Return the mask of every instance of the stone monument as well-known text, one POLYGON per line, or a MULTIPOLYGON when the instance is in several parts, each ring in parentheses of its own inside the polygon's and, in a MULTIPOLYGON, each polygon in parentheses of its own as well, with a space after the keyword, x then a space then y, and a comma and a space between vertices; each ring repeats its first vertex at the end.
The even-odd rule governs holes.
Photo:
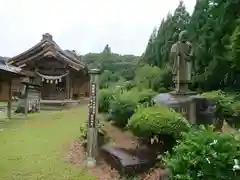
POLYGON ((160 94, 156 96, 154 100, 156 104, 161 104, 169 107, 172 108, 181 113, 188 119, 190 123, 195 124, 196 120, 196 106, 195 102, 192 97, 197 94, 195 93, 197 92, 190 91, 188 87, 189 84, 192 83, 192 73, 193 49, 191 43, 187 41, 187 31, 182 31, 179 35, 179 39, 176 43, 172 45, 170 53, 170 59, 173 63, 172 71, 173 75, 173 81, 175 85, 175 88, 173 92, 160 94))
POLYGON ((192 124, 206 124, 206 125, 210 124, 215 125, 218 129, 222 127, 222 122, 216 118, 216 103, 206 99, 203 96, 197 95, 197 93, 193 91, 190 91, 188 86, 192 83, 192 76, 194 68, 193 64, 193 48, 191 43, 187 39, 187 31, 182 31, 179 35, 179 39, 176 43, 172 45, 170 53, 170 58, 173 63, 172 71, 173 75, 173 81, 175 85, 175 90, 169 93, 165 93, 157 95, 153 100, 157 104, 166 106, 174 109, 179 112, 192 124))
POLYGON ((170 56, 171 60, 173 63, 172 74, 173 72, 173 79, 175 86, 175 93, 190 93, 188 88, 188 84, 192 82, 192 72, 193 50, 192 45, 191 43, 187 41, 187 31, 182 31, 179 35, 179 40, 174 44, 173 44, 170 52, 170 56))

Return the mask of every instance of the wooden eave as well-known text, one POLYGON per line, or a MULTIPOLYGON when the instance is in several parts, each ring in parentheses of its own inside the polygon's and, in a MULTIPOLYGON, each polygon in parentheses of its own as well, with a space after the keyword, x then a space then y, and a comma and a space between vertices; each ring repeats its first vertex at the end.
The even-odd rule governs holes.
POLYGON ((69 55, 56 44, 53 40, 46 39, 42 40, 42 41, 26 51, 18 55, 8 59, 8 64, 12 64, 18 66, 19 66, 29 61, 34 60, 38 60, 45 57, 50 56, 51 56, 57 59, 65 62, 71 67, 77 70, 84 69, 88 68, 76 58, 72 56, 69 55))
POLYGON ((18 68, 17 70, 16 67, 12 67, 7 65, 0 64, 0 80, 3 81, 7 81, 13 79, 22 77, 26 77, 27 76, 26 74, 22 72, 22 70, 18 68))

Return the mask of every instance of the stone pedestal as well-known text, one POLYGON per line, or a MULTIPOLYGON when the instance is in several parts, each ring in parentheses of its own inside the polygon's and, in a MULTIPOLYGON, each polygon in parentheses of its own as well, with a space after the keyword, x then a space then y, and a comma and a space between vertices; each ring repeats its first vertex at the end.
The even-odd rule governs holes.
POLYGON ((186 92, 178 92, 172 91, 174 92, 167 93, 163 93, 156 96, 154 100, 156 104, 160 104, 166 106, 170 108, 172 108, 183 115, 191 124, 196 124, 196 103, 193 97, 194 97, 198 94, 197 93, 192 91, 186 92))
POLYGON ((198 94, 194 91, 188 91, 186 92, 170 92, 170 93, 179 103, 180 113, 182 113, 191 124, 196 124, 196 104, 193 98, 192 97, 198 94))

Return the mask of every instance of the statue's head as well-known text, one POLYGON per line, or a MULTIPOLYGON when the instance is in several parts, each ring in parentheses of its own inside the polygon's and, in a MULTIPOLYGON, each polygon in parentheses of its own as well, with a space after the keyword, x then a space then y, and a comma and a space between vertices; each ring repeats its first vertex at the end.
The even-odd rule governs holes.
POLYGON ((188 35, 187 31, 181 31, 179 34, 179 41, 186 42, 188 39, 188 35))

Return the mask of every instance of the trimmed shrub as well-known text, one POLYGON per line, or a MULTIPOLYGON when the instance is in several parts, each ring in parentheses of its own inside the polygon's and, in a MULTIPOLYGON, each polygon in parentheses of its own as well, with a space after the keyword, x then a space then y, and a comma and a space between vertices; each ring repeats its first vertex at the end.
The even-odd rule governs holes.
POLYGON ((121 127, 126 127, 124 126, 128 123, 128 119, 133 115, 135 111, 138 106, 141 106, 141 104, 147 104, 148 106, 152 104, 151 102, 153 97, 156 95, 156 92, 155 92, 150 89, 144 89, 140 91, 136 88, 134 88, 129 91, 124 90, 122 93, 117 94, 110 104, 110 114, 109 119, 110 119, 116 123, 116 125, 118 125, 121 127))
POLYGON ((159 138, 163 141, 162 137, 168 137, 166 138, 174 141, 181 138, 182 131, 183 132, 185 132, 189 130, 190 126, 186 119, 179 113, 178 113, 173 110, 163 106, 153 106, 151 107, 145 108, 141 108, 137 109, 136 113, 131 117, 128 123, 128 127, 132 132, 136 136, 141 138, 150 140, 152 138, 157 136, 159 138))
POLYGON ((214 132, 214 127, 203 128, 205 127, 201 127, 198 130, 194 129, 189 132, 184 134, 180 144, 174 147, 172 154, 167 153, 167 154, 164 160, 166 164, 167 168, 169 168, 171 172, 171 180, 201 180, 205 179, 212 180, 232 180, 237 179, 233 170, 234 164, 234 158, 239 160, 240 156, 240 141, 232 134, 228 133, 224 133, 214 132))
POLYGON ((129 92, 127 92, 116 96, 116 97, 110 104, 110 112, 111 120, 115 122, 117 126, 123 127, 127 124, 128 120, 133 114, 137 106, 137 102, 135 97, 131 97, 129 92))

